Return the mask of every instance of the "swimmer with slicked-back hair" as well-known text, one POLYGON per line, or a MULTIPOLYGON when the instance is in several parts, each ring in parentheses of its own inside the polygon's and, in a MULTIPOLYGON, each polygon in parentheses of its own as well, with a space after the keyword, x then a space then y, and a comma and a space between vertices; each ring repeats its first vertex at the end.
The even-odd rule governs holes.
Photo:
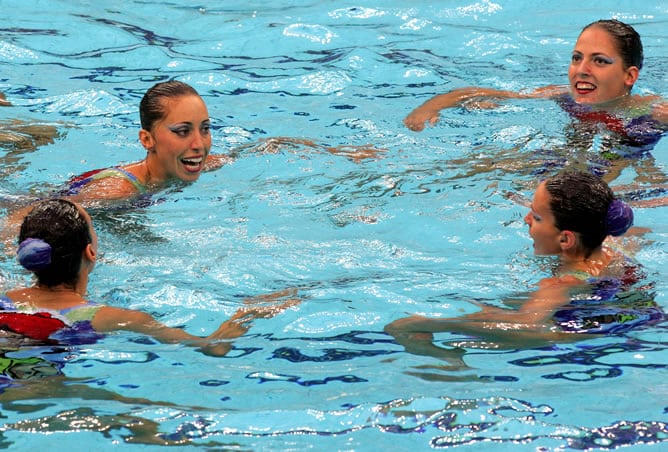
POLYGON ((139 133, 139 139, 146 152, 145 158, 140 161, 115 167, 91 171, 72 179, 62 195, 74 200, 84 202, 90 199, 123 199, 149 191, 153 191, 173 181, 193 182, 198 179, 203 171, 221 166, 226 160, 226 156, 210 154, 212 143, 210 118, 205 102, 193 87, 181 81, 173 80, 159 83, 147 90, 140 103, 140 115, 141 129, 139 133))
POLYGON ((633 165, 638 173, 636 180, 647 183, 666 183, 666 175, 654 163, 649 152, 668 130, 668 102, 659 95, 636 94, 632 92, 643 66, 644 54, 641 38, 632 26, 614 19, 594 21, 583 28, 572 51, 568 75, 569 84, 547 86, 528 91, 517 91, 478 87, 464 87, 434 96, 412 111, 404 120, 406 127, 414 131, 422 131, 426 126, 438 123, 440 110, 458 107, 469 109, 488 109, 497 107, 499 102, 511 99, 552 99, 567 112, 571 119, 564 132, 567 143, 563 149, 531 149, 528 154, 515 154, 512 149, 508 155, 500 154, 476 160, 475 168, 471 168, 471 158, 458 159, 450 163, 465 165, 464 174, 468 175, 497 170, 529 172, 533 175, 542 174, 564 165, 564 160, 601 176, 610 183, 629 165, 633 165))
POLYGON ((479 341, 486 348, 509 348, 539 346, 558 341, 574 340, 574 333, 605 333, 658 322, 664 318, 663 311, 650 299, 628 298, 628 304, 613 298, 625 299, 620 295, 641 279, 639 264, 624 254, 603 243, 608 236, 622 236, 633 225, 633 211, 627 204, 615 197, 607 184, 599 178, 586 172, 567 170, 545 180, 536 189, 530 211, 525 218, 536 255, 554 256, 558 259, 554 275, 540 281, 536 290, 528 295, 525 301, 509 308, 481 305, 481 310, 458 318, 429 318, 421 316, 411 316, 393 321, 384 329, 411 353, 441 357, 460 367, 464 367, 462 349, 444 349, 433 344, 433 333, 442 332, 459 333, 479 341), (588 309, 571 305, 571 295, 578 292, 584 300, 584 294, 598 289, 588 309), (615 324, 615 308, 625 315, 625 324, 615 324))
MULTIPOLYGON (((643 65, 644 54, 640 37, 632 26, 616 20, 598 20, 584 27, 574 47, 568 72, 569 86, 548 86, 529 92, 520 92, 472 87, 459 89, 433 97, 410 113, 405 119, 404 124, 411 130, 422 131, 426 123, 433 125, 440 119, 438 114, 441 109, 461 106, 477 108, 486 108, 495 106, 494 102, 505 99, 537 98, 548 97, 579 105, 589 105, 593 110, 614 112, 621 111, 636 111, 646 113, 648 117, 664 124, 668 123, 668 104, 658 95, 634 95, 630 93, 638 78, 643 65)), ((574 114, 584 114, 585 109, 575 109, 574 114)))
MULTIPOLYGON (((73 178, 64 187, 49 196, 69 199, 88 207, 102 203, 127 200, 153 193, 176 181, 195 182, 203 171, 218 168, 228 160, 227 156, 210 154, 212 143, 209 114, 205 102, 193 87, 181 81, 172 80, 155 84, 144 95, 140 103, 140 115, 141 127, 138 138, 146 151, 145 158, 137 162, 89 171, 73 178)), ((19 223, 30 207, 19 205, 10 210, 4 229, 4 242, 10 241, 19 223)))

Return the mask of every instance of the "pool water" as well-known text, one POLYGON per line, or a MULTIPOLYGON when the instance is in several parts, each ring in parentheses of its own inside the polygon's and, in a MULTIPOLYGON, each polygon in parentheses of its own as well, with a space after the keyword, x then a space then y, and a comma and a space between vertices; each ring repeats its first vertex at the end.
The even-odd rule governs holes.
MULTIPOLYGON (((159 448, 166 444, 215 450, 424 450, 459 446, 466 450, 539 450, 641 448, 660 450, 668 440, 667 330, 664 323, 604 337, 583 337, 575 342, 505 350, 467 349, 465 370, 446 369, 439 359, 408 354, 382 331, 386 324, 411 314, 453 318, 478 309, 473 301, 499 305, 549 275, 550 261, 533 257, 524 219, 526 208, 508 198, 508 191, 530 196, 540 176, 525 169, 541 159, 539 150, 565 147, 568 118, 554 102, 543 100, 512 102, 492 111, 445 110, 438 125, 416 134, 401 123, 412 109, 436 93, 472 84, 517 90, 564 82, 573 43, 585 23, 613 16, 634 25, 644 39, 645 66, 635 90, 668 96, 665 28, 668 6, 659 2, 560 2, 558 7, 523 1, 382 2, 244 1, 208 5, 182 1, 74 2, 2 2, 9 14, 0 28, 0 89, 14 106, 0 108, 0 123, 7 129, 14 119, 59 131, 54 140, 1 148, 0 194, 3 200, 38 195, 84 171, 140 159, 138 104, 144 92, 157 81, 175 78, 192 84, 206 100, 214 126, 214 152, 234 154, 233 162, 189 185, 172 187, 155 196, 151 205, 92 210, 102 255, 89 285, 90 298, 107 304, 145 310, 169 325, 182 326, 194 334, 208 335, 249 297, 295 288, 302 303, 271 319, 258 320, 225 358, 210 358, 184 346, 159 344, 137 334, 119 333, 77 348, 36 350, 44 356, 57 356, 66 377, 35 378, 23 388, 7 387, 1 395, 0 447, 24 450, 57 445, 64 449, 159 448), (276 137, 306 138, 313 144, 299 144, 276 137)), ((668 209, 637 208, 636 224, 650 230, 636 241, 657 304, 668 306, 668 209)), ((630 163, 613 183, 650 191, 640 179, 651 162, 660 174, 668 172, 668 140, 656 144, 650 157, 630 163)), ((30 280, 13 259, 0 260, 0 282, 5 289, 30 280)), ((435 342, 452 340, 452 334, 439 332, 435 342)))

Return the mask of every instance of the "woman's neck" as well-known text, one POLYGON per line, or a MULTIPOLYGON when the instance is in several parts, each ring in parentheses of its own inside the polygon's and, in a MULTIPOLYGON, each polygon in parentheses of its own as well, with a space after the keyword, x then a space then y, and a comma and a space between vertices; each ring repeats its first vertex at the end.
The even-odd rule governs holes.
POLYGON ((580 253, 570 255, 566 254, 561 256, 561 263, 559 271, 562 273, 575 272, 586 272, 593 276, 598 276, 607 267, 610 262, 612 257, 611 252, 607 247, 600 246, 587 255, 580 253))

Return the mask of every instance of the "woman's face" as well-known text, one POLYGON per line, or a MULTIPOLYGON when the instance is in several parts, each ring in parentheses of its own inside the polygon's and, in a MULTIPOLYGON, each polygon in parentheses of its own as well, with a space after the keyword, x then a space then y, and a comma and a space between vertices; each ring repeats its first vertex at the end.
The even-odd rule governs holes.
POLYGON ((601 27, 594 25, 584 30, 579 37, 574 48, 568 74, 571 92, 574 99, 577 103, 594 104, 610 101, 628 93, 637 79, 639 70, 634 66, 625 69, 623 60, 614 39, 606 30, 601 27))
POLYGON ((531 210, 525 217, 525 222, 529 227, 529 234, 533 240, 534 254, 539 255, 554 255, 561 254, 562 250, 560 245, 562 237, 562 231, 555 226, 555 219, 549 204, 550 200, 550 196, 543 181, 537 188, 531 206, 531 210))
POLYGON ((175 179, 190 182, 197 180, 204 167, 212 142, 210 131, 210 120, 207 108, 203 100, 198 95, 187 95, 162 100, 166 113, 164 118, 155 122, 151 131, 142 130, 139 135, 143 145, 148 151, 147 161, 149 166, 151 179, 156 182, 160 182, 175 179))

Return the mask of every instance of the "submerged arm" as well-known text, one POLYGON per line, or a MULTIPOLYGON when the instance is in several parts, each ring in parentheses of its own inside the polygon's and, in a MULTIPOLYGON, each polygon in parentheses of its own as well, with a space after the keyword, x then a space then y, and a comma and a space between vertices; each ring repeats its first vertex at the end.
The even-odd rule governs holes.
POLYGON ((197 347, 205 354, 215 356, 222 356, 229 352, 232 344, 220 340, 239 338, 249 330, 252 320, 260 318, 270 318, 299 303, 298 299, 285 297, 294 294, 294 291, 283 291, 247 300, 247 305, 237 310, 231 318, 223 323, 211 334, 205 337, 193 335, 179 328, 175 328, 164 325, 146 312, 108 306, 104 306, 99 309, 92 321, 92 325, 95 330, 101 332, 108 332, 118 330, 132 331, 150 336, 163 343, 181 343, 185 345, 197 347), (261 305, 256 303, 260 301, 270 301, 273 303, 261 305))
POLYGON ((394 337, 397 343, 404 346, 407 352, 415 354, 432 356, 450 361, 452 364, 453 351, 436 346, 433 342, 433 333, 450 333, 462 335, 472 338, 470 342, 478 342, 481 347, 492 348, 512 348, 538 346, 558 340, 563 340, 572 335, 555 331, 550 321, 555 310, 568 302, 568 290, 575 282, 554 279, 549 279, 541 283, 541 287, 529 297, 529 300, 517 309, 507 309, 485 306, 479 311, 462 317, 435 319, 419 316, 411 316, 394 321, 385 327, 385 332, 394 337))

